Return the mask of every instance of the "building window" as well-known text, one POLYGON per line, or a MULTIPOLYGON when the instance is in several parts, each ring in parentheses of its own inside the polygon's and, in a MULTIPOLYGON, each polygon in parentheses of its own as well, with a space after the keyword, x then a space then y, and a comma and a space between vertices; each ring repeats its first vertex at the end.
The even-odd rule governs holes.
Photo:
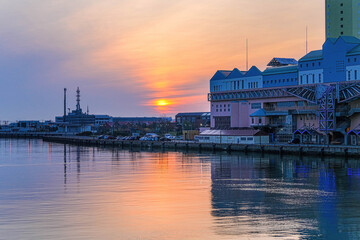
POLYGON ((304 101, 301 101, 297 102, 297 104, 300 108, 301 107, 305 106, 305 102, 304 101))
POLYGON ((256 123, 255 122, 254 118, 252 116, 252 124, 256 123))
POLYGON ((260 125, 262 122, 262 117, 259 117, 258 121, 260 125))
POLYGON ((343 32, 341 32, 341 35, 343 35, 343 32))
POLYGON ((252 103, 251 105, 251 109, 260 109, 261 107, 261 103, 252 103))
POLYGON ((357 70, 354 71, 354 77, 356 81, 357 79, 357 70))
POLYGON ((341 28, 343 28, 343 25, 340 25, 341 28))
POLYGON ((320 73, 319 75, 319 84, 322 80, 321 78, 322 76, 320 73))
POLYGON ((343 21, 343 18, 340 18, 340 21, 343 21))
POLYGON ((343 14, 343 11, 340 11, 340 14, 343 14))
POLYGON ((315 63, 312 63, 313 68, 315 65, 315 63))
POLYGON ((279 102, 277 103, 277 107, 281 108, 284 107, 295 107, 295 102, 291 101, 287 101, 289 102, 279 102))
POLYGON ((354 62, 357 62, 357 58, 354 58, 354 62))

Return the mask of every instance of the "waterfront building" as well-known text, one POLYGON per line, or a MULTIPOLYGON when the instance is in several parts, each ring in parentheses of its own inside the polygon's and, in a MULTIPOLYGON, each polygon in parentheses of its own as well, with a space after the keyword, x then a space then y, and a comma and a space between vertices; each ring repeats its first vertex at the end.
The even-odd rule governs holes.
POLYGON ((337 38, 340 36, 349 36, 360 37, 360 27, 359 23, 360 15, 360 0, 326 0, 326 10, 325 14, 326 18, 326 38, 337 38))
POLYGON ((198 139, 200 143, 210 143, 231 144, 265 144, 269 143, 269 135, 266 133, 259 130, 251 129, 239 129, 237 130, 206 130, 202 132, 198 139))
POLYGON ((80 105, 80 90, 81 89, 77 88, 76 95, 76 109, 66 114, 66 88, 64 91, 64 114, 65 115, 56 117, 55 120, 58 126, 58 132, 71 133, 75 133, 73 134, 91 131, 93 126, 95 125, 95 119, 96 119, 95 115, 92 115, 88 113, 84 113, 80 105))
POLYGON ((347 143, 353 143, 360 133, 360 39, 352 36, 342 36, 338 38, 328 38, 323 45, 322 49, 308 53, 297 61, 289 58, 275 58, 270 61, 267 68, 262 72, 254 66, 249 71, 233 70, 218 70, 210 80, 210 92, 208 98, 211 104, 211 129, 222 130, 235 130, 245 128, 254 128, 266 131, 272 136, 271 141, 287 142, 295 137, 321 143, 328 141, 347 143))
POLYGON ((113 121, 113 117, 112 117, 108 115, 94 115, 95 117, 95 124, 96 126, 100 126, 108 123, 112 123, 113 121))
POLYGON ((202 127, 205 127, 210 125, 210 113, 208 112, 188 112, 186 113, 178 113, 175 117, 175 121, 177 125, 182 127, 182 130, 198 130, 202 127))

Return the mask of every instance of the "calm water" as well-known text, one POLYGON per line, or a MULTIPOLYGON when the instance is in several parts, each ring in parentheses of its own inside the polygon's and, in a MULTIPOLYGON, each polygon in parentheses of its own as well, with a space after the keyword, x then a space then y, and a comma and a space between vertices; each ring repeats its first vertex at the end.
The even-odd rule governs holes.
POLYGON ((327 159, 267 156, 212 154, 203 153, 155 152, 147 151, 131 152, 119 149, 107 149, 47 143, 40 140, 0 140, 0 239, 262 239, 360 239, 360 163, 355 160, 327 159))

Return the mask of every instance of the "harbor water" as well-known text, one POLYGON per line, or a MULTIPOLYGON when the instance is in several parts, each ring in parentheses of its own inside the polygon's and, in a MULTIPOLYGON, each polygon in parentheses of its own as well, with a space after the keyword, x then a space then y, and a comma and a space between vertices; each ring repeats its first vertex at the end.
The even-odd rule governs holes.
POLYGON ((0 139, 0 239, 144 239, 220 239, 360 239, 360 161, 355 159, 306 157, 251 154, 237 154, 198 152, 168 152, 139 149, 103 148, 44 142, 39 139, 0 139))

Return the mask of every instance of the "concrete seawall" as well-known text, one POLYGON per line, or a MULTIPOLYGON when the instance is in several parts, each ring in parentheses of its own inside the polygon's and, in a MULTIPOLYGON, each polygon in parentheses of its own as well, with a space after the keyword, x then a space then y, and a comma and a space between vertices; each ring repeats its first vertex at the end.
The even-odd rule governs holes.
POLYGON ((332 145, 328 146, 320 145, 300 145, 278 144, 247 145, 241 144, 222 144, 208 143, 186 142, 169 142, 147 141, 112 140, 100 140, 89 137, 43 136, 44 141, 72 144, 90 145, 93 146, 107 146, 127 148, 146 148, 168 150, 189 150, 212 151, 243 152, 248 153, 252 152, 261 153, 270 153, 281 154, 316 156, 327 156, 350 157, 356 157, 360 156, 360 147, 356 146, 346 146, 332 145))
POLYGON ((260 153, 268 153, 283 154, 301 156, 327 156, 350 157, 360 157, 360 146, 326 145, 322 145, 274 144, 249 145, 241 144, 221 144, 209 143, 187 142, 169 142, 147 141, 111 140, 101 140, 91 137, 65 136, 55 133, 0 133, 0 138, 32 138, 43 139, 44 141, 53 142, 84 145, 95 146, 107 146, 127 148, 144 148, 168 150, 185 150, 208 151, 214 152, 218 151, 237 152, 242 152, 249 153, 253 152, 260 153))

